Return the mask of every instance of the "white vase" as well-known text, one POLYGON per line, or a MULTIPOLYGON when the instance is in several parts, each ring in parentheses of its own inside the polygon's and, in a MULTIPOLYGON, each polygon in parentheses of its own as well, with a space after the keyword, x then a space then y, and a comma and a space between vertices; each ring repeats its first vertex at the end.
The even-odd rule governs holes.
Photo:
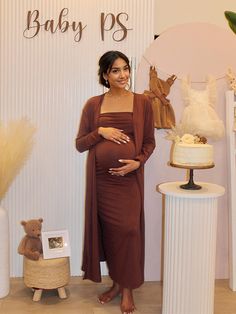
POLYGON ((9 223, 8 214, 6 210, 4 210, 0 205, 0 298, 3 298, 8 295, 10 288, 10 267, 9 262, 10 264, 9 251, 9 223))

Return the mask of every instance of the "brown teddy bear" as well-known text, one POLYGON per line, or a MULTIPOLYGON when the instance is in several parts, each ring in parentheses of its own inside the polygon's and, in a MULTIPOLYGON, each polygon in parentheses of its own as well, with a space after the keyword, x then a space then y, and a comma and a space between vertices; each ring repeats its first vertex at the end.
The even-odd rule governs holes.
POLYGON ((42 251, 41 233, 43 218, 38 218, 40 219, 34 219, 26 221, 21 221, 21 224, 24 228, 26 234, 19 244, 18 251, 19 254, 23 255, 32 260, 38 260, 42 251))

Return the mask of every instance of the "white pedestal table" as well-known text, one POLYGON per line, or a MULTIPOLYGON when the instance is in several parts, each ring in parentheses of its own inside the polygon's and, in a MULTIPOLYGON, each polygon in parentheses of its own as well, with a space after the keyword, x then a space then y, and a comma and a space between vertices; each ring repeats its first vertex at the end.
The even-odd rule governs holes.
POLYGON ((165 210, 164 243, 164 266, 163 289, 163 301, 162 314, 214 314, 214 292, 215 270, 216 242, 217 226, 217 201, 218 197, 224 194, 224 188, 216 184, 199 182, 203 189, 197 190, 184 190, 179 187, 185 182, 168 182, 157 185, 157 190, 165 196, 164 200, 165 210))

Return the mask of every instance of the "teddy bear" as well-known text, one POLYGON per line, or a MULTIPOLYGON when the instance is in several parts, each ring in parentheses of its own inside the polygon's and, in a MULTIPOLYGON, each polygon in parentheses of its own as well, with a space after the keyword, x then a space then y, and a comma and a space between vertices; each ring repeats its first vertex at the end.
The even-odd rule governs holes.
POLYGON ((33 219, 26 221, 21 221, 21 225, 22 225, 26 234, 22 240, 21 241, 18 247, 18 254, 23 255, 32 260, 38 260, 42 251, 41 233, 43 218, 38 218, 40 219, 33 219))

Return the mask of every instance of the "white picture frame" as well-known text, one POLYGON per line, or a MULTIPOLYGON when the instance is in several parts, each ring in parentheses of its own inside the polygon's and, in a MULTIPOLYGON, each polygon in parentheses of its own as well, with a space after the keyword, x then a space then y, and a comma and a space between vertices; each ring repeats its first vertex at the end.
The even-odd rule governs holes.
POLYGON ((55 231, 43 231, 42 234, 41 239, 42 237, 43 257, 45 259, 51 259, 56 258, 67 257, 71 255, 71 251, 69 239, 69 235, 68 230, 57 230, 55 231))

